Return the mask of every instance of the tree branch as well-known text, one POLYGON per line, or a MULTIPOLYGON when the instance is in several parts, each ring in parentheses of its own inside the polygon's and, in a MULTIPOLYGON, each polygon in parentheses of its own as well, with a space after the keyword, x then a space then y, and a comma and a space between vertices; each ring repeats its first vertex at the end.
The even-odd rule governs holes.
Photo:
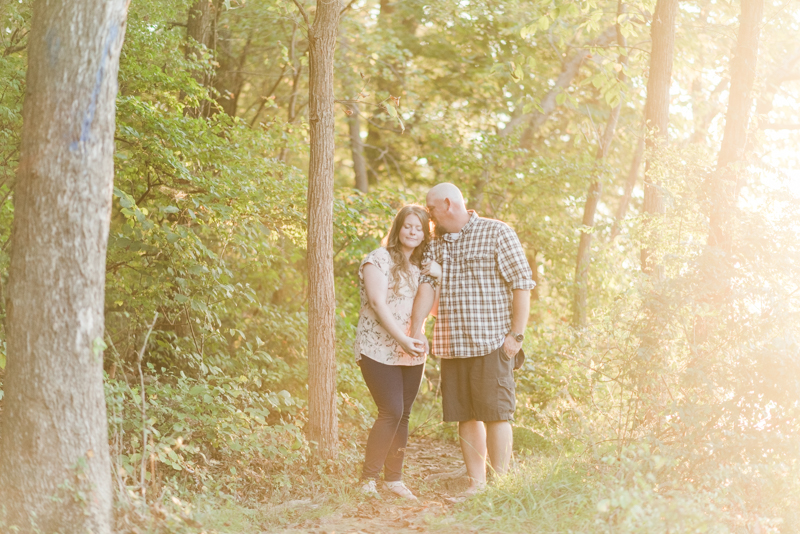
POLYGON ((300 4, 298 0, 293 0, 294 3, 298 8, 305 22, 308 29, 312 28, 310 23, 308 15, 304 7, 300 4))
POLYGON ((356 2, 356 0, 352 0, 340 11, 339 15, 340 17, 345 14, 344 13, 350 9, 352 5, 356 2))

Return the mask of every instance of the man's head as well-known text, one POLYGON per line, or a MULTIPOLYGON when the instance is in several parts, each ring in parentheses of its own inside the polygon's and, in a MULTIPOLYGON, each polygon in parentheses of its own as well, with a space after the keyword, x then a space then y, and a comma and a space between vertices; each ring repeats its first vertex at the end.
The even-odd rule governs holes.
POLYGON ((459 232, 470 219, 470 215, 467 209, 462 195, 459 189, 454 185, 450 183, 440 183, 430 189, 426 198, 426 202, 428 211, 437 226, 442 228, 445 232, 450 233, 459 232))

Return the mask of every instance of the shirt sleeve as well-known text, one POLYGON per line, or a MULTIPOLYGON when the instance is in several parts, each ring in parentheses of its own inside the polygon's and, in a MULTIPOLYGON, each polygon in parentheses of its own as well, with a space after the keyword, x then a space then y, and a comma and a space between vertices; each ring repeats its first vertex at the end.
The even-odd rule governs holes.
POLYGON ((366 264, 372 264, 380 270, 388 280, 390 277, 391 261, 391 257, 386 249, 380 248, 369 253, 362 261, 359 267, 358 274, 359 278, 363 281, 363 269, 366 264))
POLYGON ((521 244, 515 232, 508 226, 504 224, 500 227, 498 238, 497 260, 500 273, 506 283, 510 284, 512 289, 527 290, 531 290, 535 287, 535 283, 532 279, 532 272, 521 244))
MULTIPOLYGON (((427 244, 425 249, 423 252, 423 262, 434 260, 441 264, 441 259, 436 253, 436 240, 434 239, 427 244)), ((420 285, 423 283, 429 283, 434 290, 437 288, 438 283, 437 279, 429 275, 421 275, 419 281, 420 285)))

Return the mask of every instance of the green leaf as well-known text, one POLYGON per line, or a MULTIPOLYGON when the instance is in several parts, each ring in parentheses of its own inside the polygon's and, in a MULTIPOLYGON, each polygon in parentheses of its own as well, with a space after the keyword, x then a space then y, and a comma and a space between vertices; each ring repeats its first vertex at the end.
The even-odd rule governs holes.
MULTIPOLYGON (((107 345, 101 337, 96 337, 92 343, 92 349, 95 356, 99 356, 101 352, 108 348, 107 345)), ((4 367, 4 365, 0 365, 0 368, 4 367)))
POLYGON ((537 24, 540 30, 546 30, 549 28, 550 24, 550 20, 548 16, 544 15, 538 20, 537 24))
POLYGON ((538 28, 538 24, 532 24, 522 28, 520 32, 521 37, 524 39, 534 34, 538 28))

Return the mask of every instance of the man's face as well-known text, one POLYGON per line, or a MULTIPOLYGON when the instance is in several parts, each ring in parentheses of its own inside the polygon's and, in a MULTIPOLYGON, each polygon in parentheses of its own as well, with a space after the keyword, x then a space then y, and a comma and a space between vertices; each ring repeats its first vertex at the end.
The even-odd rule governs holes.
POLYGON ((426 199, 426 204, 427 210, 431 218, 436 225, 440 225, 442 222, 440 218, 444 213, 444 202, 440 199, 426 199))

